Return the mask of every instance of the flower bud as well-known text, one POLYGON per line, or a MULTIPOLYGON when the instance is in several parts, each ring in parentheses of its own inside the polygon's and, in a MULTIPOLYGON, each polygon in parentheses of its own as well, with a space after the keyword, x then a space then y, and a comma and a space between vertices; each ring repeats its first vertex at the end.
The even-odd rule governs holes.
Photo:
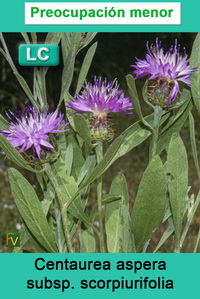
POLYGON ((158 78, 158 79, 147 81, 146 91, 147 95, 147 99, 151 104, 160 106, 165 108, 173 105, 176 102, 173 102, 169 104, 169 99, 171 95, 172 90, 174 86, 174 82, 170 80, 163 78, 158 78))
POLYGON ((108 122, 110 121, 105 117, 94 116, 91 118, 90 127, 91 139, 95 141, 110 141, 113 139, 114 135, 114 130, 110 127, 111 125, 112 124, 108 122))

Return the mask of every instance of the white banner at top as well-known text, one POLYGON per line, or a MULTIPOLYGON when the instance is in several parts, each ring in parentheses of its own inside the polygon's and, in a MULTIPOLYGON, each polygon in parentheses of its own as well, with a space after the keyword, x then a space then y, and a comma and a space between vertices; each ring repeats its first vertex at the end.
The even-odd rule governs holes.
POLYGON ((25 24, 28 25, 181 25, 181 2, 133 2, 131 3, 117 2, 43 2, 25 2, 25 24))

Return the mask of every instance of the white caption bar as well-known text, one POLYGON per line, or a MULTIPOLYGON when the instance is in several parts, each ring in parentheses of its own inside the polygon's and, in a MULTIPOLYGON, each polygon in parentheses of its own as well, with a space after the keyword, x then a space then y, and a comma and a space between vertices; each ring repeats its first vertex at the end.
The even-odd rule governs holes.
POLYGON ((161 2, 163 3, 151 2, 120 3, 108 2, 104 3, 90 2, 81 3, 67 2, 27 2, 25 5, 25 24, 30 25, 133 25, 177 25, 181 24, 181 3, 177 2, 161 2))

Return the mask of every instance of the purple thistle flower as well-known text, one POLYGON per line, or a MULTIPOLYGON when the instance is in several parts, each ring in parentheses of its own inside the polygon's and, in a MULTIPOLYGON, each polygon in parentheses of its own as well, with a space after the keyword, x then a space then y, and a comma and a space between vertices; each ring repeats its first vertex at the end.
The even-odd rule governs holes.
POLYGON ((137 60, 136 64, 131 66, 136 70, 132 72, 136 75, 135 79, 138 79, 148 75, 151 76, 146 80, 152 80, 156 79, 160 80, 161 89, 164 88, 166 94, 166 87, 170 88, 169 89, 167 101, 167 106, 175 100, 178 93, 181 93, 179 86, 178 81, 183 81, 186 85, 190 86, 190 76, 194 69, 189 67, 189 60, 185 48, 182 56, 180 53, 180 45, 178 45, 176 41, 174 47, 173 44, 165 54, 160 42, 156 41, 156 46, 151 45, 150 48, 147 42, 147 50, 146 59, 142 60, 136 58, 137 60))
POLYGON ((74 100, 69 102, 67 107, 72 109, 76 111, 75 113, 86 113, 88 112, 92 113, 92 117, 90 119, 90 129, 91 139, 96 141, 99 140, 101 141, 106 140, 112 140, 115 131, 111 128, 111 124, 110 117, 107 115, 111 112, 118 112, 126 114, 133 114, 130 110, 134 109, 130 98, 126 98, 121 90, 119 90, 119 86, 117 80, 112 81, 98 79, 94 76, 94 84, 86 82, 83 86, 83 90, 80 94, 76 94, 74 100))
POLYGON ((28 150, 28 149, 32 149, 40 160, 41 154, 41 150, 46 149, 52 149, 53 147, 47 140, 50 133, 59 133, 67 131, 59 129, 65 127, 70 123, 64 123, 63 121, 64 115, 57 110, 53 113, 43 112, 45 111, 40 112, 37 108, 33 108, 29 105, 27 105, 24 112, 23 116, 19 110, 15 110, 14 114, 10 109, 6 114, 10 122, 10 124, 7 130, 1 130, 0 133, 2 133, 14 147, 21 147, 20 152, 24 152, 28 150))
POLYGON ((94 80, 94 84, 88 83, 86 82, 83 87, 83 90, 81 94, 76 94, 74 100, 69 102, 67 107, 72 109, 79 113, 84 113, 91 112, 94 116, 105 117, 111 112, 118 112, 127 114, 131 114, 130 110, 134 109, 130 99, 131 98, 126 98, 121 90, 119 90, 119 86, 117 80, 111 81, 111 82, 106 79, 103 82, 102 79, 97 79, 95 76, 94 80))

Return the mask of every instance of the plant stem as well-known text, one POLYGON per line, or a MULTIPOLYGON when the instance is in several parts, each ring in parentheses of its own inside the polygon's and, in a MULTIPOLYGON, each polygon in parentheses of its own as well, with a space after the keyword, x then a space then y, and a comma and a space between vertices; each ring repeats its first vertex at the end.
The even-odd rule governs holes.
POLYGON ((152 139, 150 147, 150 160, 149 158, 150 162, 155 155, 156 155, 157 151, 157 146, 158 136, 158 132, 156 129, 152 134, 152 139))
POLYGON ((175 253, 180 253, 180 245, 179 244, 175 246, 174 254, 175 253))
POLYGON ((157 153, 157 145, 159 132, 160 122, 162 117, 163 111, 161 107, 159 106, 155 106, 154 109, 154 124, 152 134, 152 140, 150 148, 150 161, 157 153))
POLYGON ((67 216, 67 209, 65 205, 64 204, 61 193, 60 191, 56 180, 49 164, 45 164, 45 171, 52 185, 55 189, 55 190, 57 197, 60 211, 62 223, 65 239, 68 249, 69 252, 72 253, 74 252, 73 249, 72 245, 69 231, 68 227, 67 216))
MULTIPOLYGON (((99 227, 100 235, 99 233, 100 248, 100 252, 105 252, 104 239, 103 219, 102 206, 102 182, 103 184, 102 176, 100 176, 97 180, 97 197, 98 211, 99 223, 99 227)), ((100 140, 97 146, 96 151, 97 160, 98 164, 100 163, 103 158, 103 146, 101 141, 100 140)))

